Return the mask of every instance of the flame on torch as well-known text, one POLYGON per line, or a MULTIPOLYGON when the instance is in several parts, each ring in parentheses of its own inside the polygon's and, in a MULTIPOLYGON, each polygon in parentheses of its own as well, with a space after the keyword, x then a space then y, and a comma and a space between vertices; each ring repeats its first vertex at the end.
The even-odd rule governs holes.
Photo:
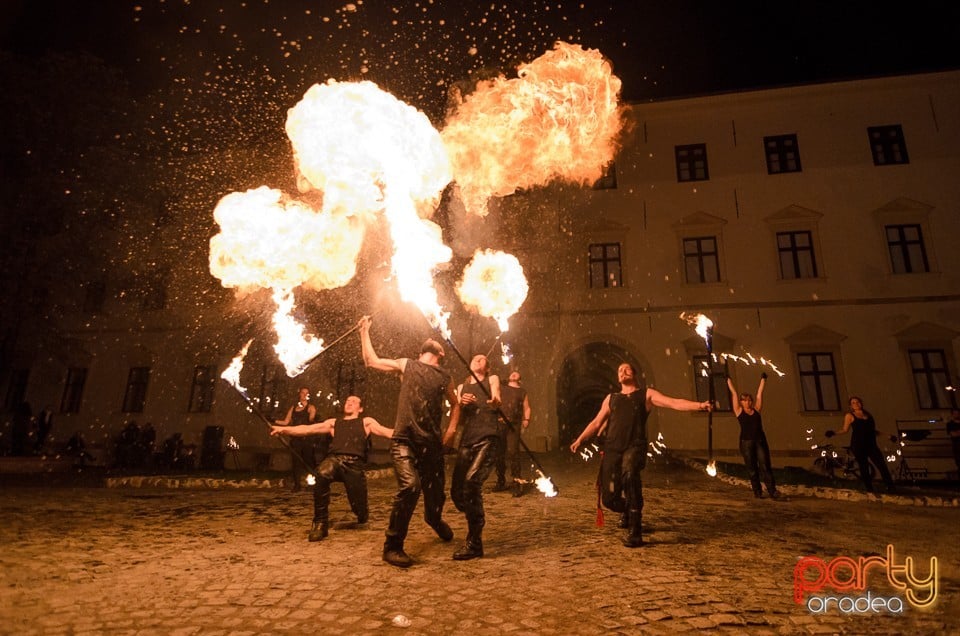
POLYGON ((714 477, 717 475, 717 469, 715 461, 711 460, 707 465, 705 470, 709 476, 714 477))
POLYGON ((501 251, 489 250, 477 250, 471 261, 464 270, 462 279, 457 286, 457 292, 462 302, 467 306, 474 309, 482 316, 495 318, 502 333, 509 330, 509 318, 519 310, 527 296, 529 289, 522 267, 515 256, 501 251))
POLYGON ((557 496, 558 492, 551 480, 539 470, 536 470, 538 477, 535 481, 536 486, 539 491, 543 493, 545 497, 551 498, 557 496))
POLYGON ((231 362, 221 375, 221 378, 225 380, 243 394, 246 395, 246 389, 240 385, 240 373, 243 367, 243 361, 254 339, 250 339, 241 349, 237 356, 234 357, 231 362))
POLYGON ((273 324, 278 337, 278 341, 274 348, 289 377, 296 377, 304 371, 308 362, 317 356, 323 349, 323 340, 317 338, 310 334, 304 335, 304 327, 293 318, 294 298, 292 291, 274 290, 273 298, 279 308, 273 317, 273 324))

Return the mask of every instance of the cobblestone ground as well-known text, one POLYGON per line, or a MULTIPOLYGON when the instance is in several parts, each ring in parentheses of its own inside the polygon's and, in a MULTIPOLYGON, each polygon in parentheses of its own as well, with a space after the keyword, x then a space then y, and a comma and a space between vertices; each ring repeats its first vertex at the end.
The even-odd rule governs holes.
MULTIPOLYGON (((440 542, 418 515, 412 523, 406 549, 417 562, 407 571, 382 563, 380 554, 395 481, 383 476, 370 480, 371 522, 355 528, 341 485, 334 485, 331 513, 335 525, 326 541, 306 541, 312 510, 311 493, 278 488, 244 489, 71 488, 5 487, 0 494, 0 633, 242 634, 267 633, 553 634, 718 632, 759 633, 943 634, 960 632, 960 508, 902 505, 882 500, 848 501, 796 495, 787 502, 754 499, 748 488, 723 482, 681 465, 653 465, 644 472, 648 546, 631 551, 621 546, 616 514, 607 513, 605 527, 596 527, 595 465, 564 455, 543 459, 561 493, 556 499, 486 492, 485 558, 465 563, 450 560, 465 532, 465 522, 448 501, 445 515, 457 535, 451 544, 440 542), (793 571, 799 557, 885 555, 888 543, 895 546, 897 563, 911 556, 918 575, 928 576, 931 556, 939 558, 939 596, 932 610, 918 610, 907 604, 902 614, 845 614, 835 607, 822 616, 793 601, 793 571)), ((887 584, 882 568, 867 575, 867 589, 874 596, 904 595, 887 584)))

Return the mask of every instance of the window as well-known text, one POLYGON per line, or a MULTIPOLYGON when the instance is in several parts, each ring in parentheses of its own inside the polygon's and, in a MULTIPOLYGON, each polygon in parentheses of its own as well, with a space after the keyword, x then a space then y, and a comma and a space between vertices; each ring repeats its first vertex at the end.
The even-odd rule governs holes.
POLYGON ((122 412, 127 413, 142 413, 144 409, 151 367, 132 367, 129 371, 127 384, 123 403, 122 412))
POLYGON ((24 368, 12 369, 9 378, 4 403, 5 411, 12 411, 24 401, 29 377, 29 369, 24 368))
POLYGON ((683 239, 684 263, 687 283, 702 283, 719 282, 720 278, 719 269, 719 261, 716 236, 688 238, 683 239))
POLYGON ((940 349, 910 349, 908 353, 919 407, 923 409, 945 409, 954 406, 946 388, 951 385, 951 381, 944 350, 940 349))
POLYGON ((617 189, 617 174, 615 162, 612 161, 604 167, 603 175, 594 183, 593 188, 595 190, 612 189, 617 189))
POLYGON ((81 401, 88 372, 88 368, 70 367, 68 371, 60 406, 60 413, 78 413, 80 409, 81 401))
POLYGON ((923 240, 921 226, 917 224, 905 224, 901 225, 885 225, 886 235, 893 273, 897 274, 923 272, 929 272, 929 266, 923 240))
POLYGON ((94 313, 102 311, 105 302, 106 294, 106 284, 102 281, 90 281, 84 287, 83 311, 86 313, 94 313))
POLYGON ((700 181, 709 179, 706 149, 706 144, 696 144, 692 145, 675 146, 675 151, 677 170, 677 176, 678 182, 700 181))
POLYGON ((775 174, 795 172, 801 172, 801 166, 796 134, 772 136, 764 137, 764 148, 767 164, 768 174, 775 174))
POLYGON ((818 276, 811 231, 786 231, 776 233, 781 276, 783 280, 806 278, 814 278, 818 276))
POLYGON ((260 410, 267 415, 278 408, 283 395, 286 391, 286 374, 283 365, 264 365, 261 375, 261 383, 259 399, 260 410))
POLYGON ((620 243, 598 243, 589 245, 590 288, 605 288, 622 286, 620 252, 620 243))
POLYGON ((873 159, 875 165, 908 164, 909 160, 901 125, 887 125, 889 126, 868 127, 868 133, 873 159))
POLYGON ((214 390, 216 379, 216 368, 213 366, 195 366, 190 399, 188 408, 188 412, 193 413, 210 413, 213 402, 214 390))
POLYGON ((797 354, 797 358, 803 402, 804 411, 840 411, 839 393, 836 370, 832 353, 826 352, 820 353, 803 353, 797 354))
POLYGON ((710 387, 709 382, 712 378, 714 392, 715 410, 729 412, 732 408, 729 391, 726 384, 727 363, 714 360, 711 365, 709 362, 710 358, 706 355, 693 355, 693 360, 696 400, 701 401, 706 401, 710 399, 710 387))

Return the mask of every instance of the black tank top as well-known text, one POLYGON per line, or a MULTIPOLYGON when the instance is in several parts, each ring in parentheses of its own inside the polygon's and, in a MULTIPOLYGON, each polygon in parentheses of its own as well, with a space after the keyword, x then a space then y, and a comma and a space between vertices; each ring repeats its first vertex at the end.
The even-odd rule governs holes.
POLYGON ((368 441, 362 417, 349 419, 342 419, 338 418, 335 422, 334 433, 330 443, 329 452, 333 454, 352 455, 366 460, 368 441))
POLYGON ((762 427, 762 419, 759 411, 755 410, 753 414, 748 414, 745 410, 741 410, 741 412, 737 417, 740 427, 740 440, 759 441, 764 435, 762 427))
POLYGON ((632 446, 646 446, 647 442, 646 423, 649 413, 646 408, 646 388, 642 387, 630 394, 616 393, 610 394, 610 414, 606 434, 605 450, 609 452, 623 452, 632 446))
POLYGON ((310 423, 309 405, 306 405, 303 409, 298 411, 295 407, 292 412, 290 425, 302 425, 310 423))
POLYGON ((866 417, 862 419, 853 415, 851 439, 851 448, 869 448, 876 445, 876 428, 874 420, 872 416, 869 412, 864 411, 866 417))
POLYGON ((463 431, 460 442, 461 446, 467 446, 475 444, 486 438, 498 436, 497 412, 487 404, 490 388, 488 376, 481 382, 483 389, 476 383, 463 383, 462 388, 462 394, 472 394, 476 396, 476 404, 462 405, 463 431))
POLYGON ((440 368, 411 359, 407 359, 402 377, 393 438, 420 444, 440 445, 442 434, 441 427, 444 410, 444 396, 451 377, 440 368))
POLYGON ((523 412, 523 403, 527 393, 525 389, 521 387, 513 387, 509 385, 501 385, 500 389, 501 393, 501 409, 513 426, 518 427, 522 426, 523 412))

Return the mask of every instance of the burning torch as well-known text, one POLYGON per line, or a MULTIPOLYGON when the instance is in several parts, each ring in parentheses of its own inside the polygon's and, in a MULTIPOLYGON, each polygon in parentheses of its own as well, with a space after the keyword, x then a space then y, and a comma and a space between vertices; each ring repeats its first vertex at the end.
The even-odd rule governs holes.
POLYGON ((711 407, 708 411, 708 463, 705 471, 711 476, 716 476, 717 472, 713 454, 713 406, 715 402, 715 389, 713 381, 713 321, 703 314, 698 314, 694 317, 689 317, 681 313, 681 317, 695 324, 695 332, 704 339, 707 355, 707 361, 708 397, 711 407))

